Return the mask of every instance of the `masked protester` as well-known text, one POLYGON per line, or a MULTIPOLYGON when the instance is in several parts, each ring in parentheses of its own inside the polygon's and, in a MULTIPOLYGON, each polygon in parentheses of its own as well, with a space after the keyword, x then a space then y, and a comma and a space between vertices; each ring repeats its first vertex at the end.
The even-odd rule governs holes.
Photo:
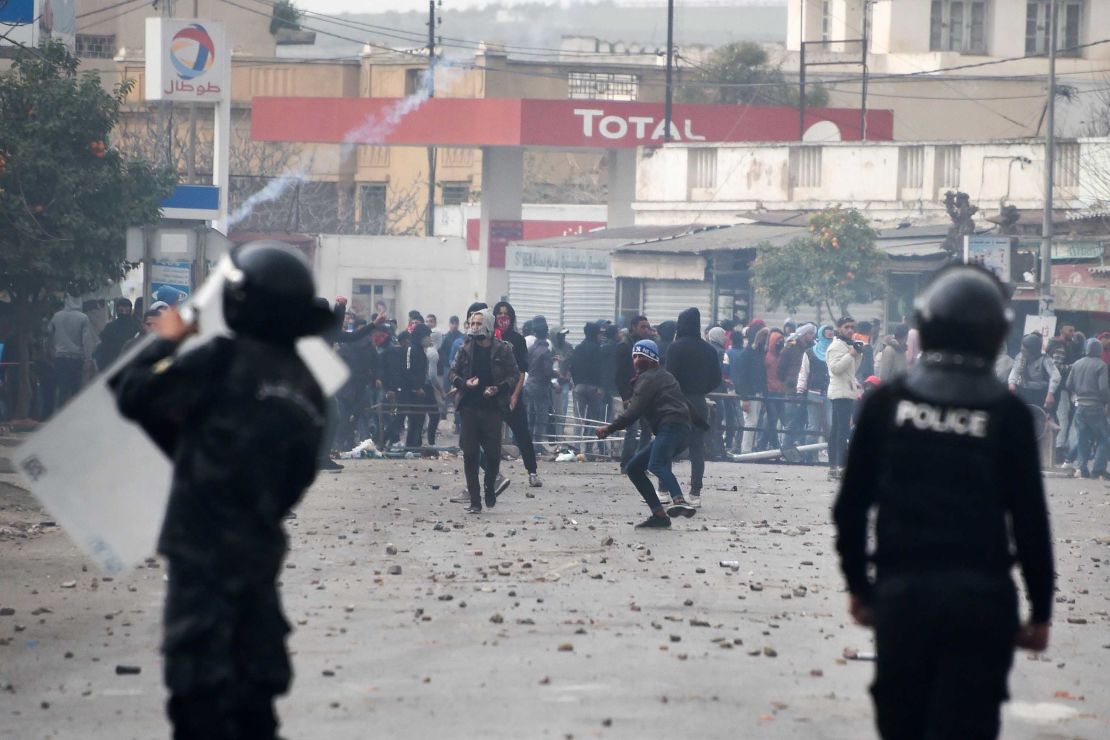
MULTIPOLYGON (((676 338, 669 348, 665 360, 665 367, 676 379, 694 414, 699 418, 708 419, 707 395, 721 386, 722 378, 717 352, 700 335, 700 311, 695 307, 690 307, 680 313, 677 321, 676 338)), ((690 504, 696 507, 700 507, 705 461, 705 431, 696 424, 691 431, 689 443, 689 454, 691 465, 690 504)))
POLYGON ((518 366, 518 383, 510 396, 505 418, 520 452, 522 461, 528 473, 530 487, 541 487, 542 483, 539 478, 535 452, 526 408, 522 400, 522 396, 525 374, 528 370, 528 349, 523 336, 516 331, 516 314, 511 304, 503 300, 495 305, 493 311, 495 318, 495 337, 510 344, 518 366))
POLYGON ((449 375, 450 383, 459 395, 458 406, 461 422, 460 443, 463 451, 465 472, 469 497, 468 513, 482 512, 482 490, 479 486, 479 454, 484 451, 485 463, 484 489, 486 506, 492 508, 497 504, 497 483, 501 454, 501 423, 519 379, 519 371, 511 345, 494 337, 494 321, 492 311, 484 308, 470 314, 467 321, 467 338, 456 356, 449 375))
POLYGON ((887 740, 907 738, 996 738, 1015 646, 1039 651, 1047 648, 1054 587, 1052 543, 1032 414, 992 373, 993 360, 1008 327, 1010 314, 1003 288, 994 275, 978 267, 960 265, 942 270, 915 303, 924 354, 909 373, 883 382, 866 400, 850 447, 847 466, 833 513, 841 565, 850 593, 849 610, 857 623, 874 628, 877 660, 872 693, 880 736, 887 740), (1018 597, 1010 575, 1015 557, 1022 571, 1031 608, 1030 621, 1019 628, 1018 597), (868 558, 868 519, 874 513, 874 550, 868 558), (875 565, 874 578, 868 575, 868 559, 875 565))
POLYGON ((236 269, 223 290, 224 316, 233 336, 216 338, 189 352, 180 352, 181 342, 194 330, 172 308, 162 315, 155 340, 111 380, 121 414, 138 422, 174 464, 173 483, 158 547, 169 563, 164 642, 165 678, 170 695, 168 710, 176 739, 274 738, 278 724, 272 700, 289 688, 292 673, 284 642, 290 627, 283 616, 276 583, 288 545, 281 523, 315 477, 318 452, 325 439, 325 404, 321 389, 295 350, 295 339, 324 332, 335 321, 328 307, 317 302, 308 263, 295 249, 276 242, 252 242, 235 249, 230 257, 236 269))
POLYGON ((1055 395, 1062 379, 1059 370, 1049 356, 1042 352, 1043 338, 1039 333, 1032 333, 1022 338, 1020 353, 1014 365, 1009 378, 1010 391, 1017 393, 1025 403, 1050 410, 1055 404, 1055 395))
POLYGON ((670 528, 670 517, 693 517, 697 511, 683 497, 680 485, 671 469, 674 458, 686 449, 689 442, 691 426, 696 423, 703 431, 709 427, 704 417, 695 415, 676 378, 660 366, 657 346, 653 340, 640 340, 633 347, 633 362, 636 374, 633 384, 633 393, 628 405, 612 422, 596 428, 596 436, 602 440, 615 431, 626 429, 639 419, 647 419, 655 439, 634 455, 626 467, 626 473, 651 510, 652 515, 635 528, 670 528), (655 475, 670 496, 670 507, 665 508, 648 476, 649 472, 655 475))

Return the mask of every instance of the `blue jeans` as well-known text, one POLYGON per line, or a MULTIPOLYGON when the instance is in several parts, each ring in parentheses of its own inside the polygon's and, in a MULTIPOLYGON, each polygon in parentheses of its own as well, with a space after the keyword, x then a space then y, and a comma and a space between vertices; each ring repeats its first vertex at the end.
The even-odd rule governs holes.
POLYGON ((1078 445, 1078 466, 1081 471, 1088 472, 1087 464, 1093 452, 1094 462, 1093 473, 1097 475, 1106 471, 1108 452, 1107 446, 1108 440, 1108 432, 1106 416, 1102 406, 1094 407, 1081 407, 1077 409, 1075 416, 1079 440, 1078 445))
POLYGON ((654 474, 659 480, 661 488, 667 491, 673 500, 682 498, 681 488, 671 468, 673 459, 687 447, 691 428, 686 424, 669 423, 662 425, 654 439, 649 444, 634 455, 626 466, 626 474, 654 513, 663 507, 648 476, 648 472, 654 474))

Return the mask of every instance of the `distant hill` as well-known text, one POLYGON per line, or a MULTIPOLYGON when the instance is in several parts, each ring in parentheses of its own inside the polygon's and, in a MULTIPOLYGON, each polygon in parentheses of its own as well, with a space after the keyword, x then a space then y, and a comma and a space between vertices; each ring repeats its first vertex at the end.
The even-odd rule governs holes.
MULTIPOLYGON (((592 36, 608 42, 664 47, 666 39, 666 5, 648 7, 619 5, 610 1, 564 7, 535 4, 522 4, 458 10, 443 9, 439 33, 443 38, 443 54, 452 57, 471 57, 479 41, 495 42, 511 46, 510 55, 541 60, 542 55, 555 56, 563 35, 592 36)), ((387 12, 341 15, 334 22, 317 16, 306 16, 301 20, 305 30, 317 30, 316 45, 282 51, 304 57, 338 57, 358 55, 364 41, 404 48, 421 46, 427 33, 426 14, 414 12, 387 12), (345 40, 328 34, 354 39, 345 40)), ((705 5, 698 6, 682 5, 675 9, 675 43, 680 46, 717 46, 736 41, 785 42, 787 8, 783 5, 705 5)))

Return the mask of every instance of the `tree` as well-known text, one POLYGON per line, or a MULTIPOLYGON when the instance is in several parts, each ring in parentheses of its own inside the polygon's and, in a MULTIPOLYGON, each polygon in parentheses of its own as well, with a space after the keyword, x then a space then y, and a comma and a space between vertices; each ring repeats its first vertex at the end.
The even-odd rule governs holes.
POLYGON ((760 246, 753 268, 756 286, 767 297, 771 310, 783 305, 792 313, 801 306, 814 306, 827 311, 830 317, 845 315, 850 304, 870 302, 882 294, 881 267, 886 255, 874 244, 877 234, 865 217, 854 209, 834 208, 816 213, 809 218, 809 236, 795 238, 784 247, 760 246))
POLYGON ((95 290, 123 277, 129 266, 125 258, 126 228, 158 222, 161 201, 173 188, 174 175, 143 160, 126 158, 111 143, 110 137, 132 83, 128 80, 108 92, 95 72, 78 73, 79 61, 59 42, 51 41, 17 55, 10 70, 0 74, 0 290, 7 293, 14 320, 14 340, 9 347, 19 365, 13 407, 17 416, 26 415, 29 406, 31 333, 48 313, 52 300, 65 291, 74 295, 95 290))
POLYGON ((273 6, 272 17, 269 29, 271 34, 276 36, 279 30, 286 29, 295 31, 301 29, 300 22, 303 13, 295 6, 291 0, 278 0, 273 6))
POLYGON ((975 229, 974 215, 980 211, 978 207, 970 203, 970 197, 967 193, 952 191, 946 191, 944 200, 945 208, 953 224, 949 229, 943 246, 950 256, 956 257, 963 254, 964 242, 964 236, 974 235, 975 229))
MULTIPOLYGON (((752 42, 738 42, 714 49, 704 65, 695 65, 695 72, 688 83, 679 88, 679 98, 686 102, 701 103, 797 106, 799 102, 799 85, 787 81, 780 67, 769 64, 767 52, 759 44, 752 42)), ((828 93, 821 83, 813 83, 806 92, 806 105, 812 107, 822 107, 828 104, 828 93)))

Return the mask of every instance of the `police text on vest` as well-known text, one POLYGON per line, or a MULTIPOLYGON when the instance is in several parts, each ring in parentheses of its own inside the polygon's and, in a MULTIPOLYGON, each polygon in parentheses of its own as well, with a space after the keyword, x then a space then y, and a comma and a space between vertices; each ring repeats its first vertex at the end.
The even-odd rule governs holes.
POLYGON ((986 438, 989 414, 983 411, 975 411, 957 408, 942 408, 906 400, 901 400, 896 409, 896 425, 902 427, 909 423, 919 430, 964 435, 980 438, 986 438))

